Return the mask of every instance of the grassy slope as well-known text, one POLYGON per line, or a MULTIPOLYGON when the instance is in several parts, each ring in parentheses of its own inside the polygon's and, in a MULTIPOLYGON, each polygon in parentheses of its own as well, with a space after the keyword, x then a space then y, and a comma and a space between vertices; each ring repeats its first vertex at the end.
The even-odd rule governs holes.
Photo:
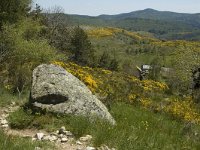
POLYGON ((89 28, 86 30, 89 36, 93 46, 96 50, 97 51, 97 55, 101 55, 104 51, 107 51, 111 53, 111 55, 121 61, 121 65, 124 62, 128 61, 132 64, 133 68, 136 65, 140 66, 142 64, 149 64, 156 58, 157 60, 160 59, 160 64, 169 67, 173 67, 172 64, 172 60, 175 59, 176 61, 176 56, 175 54, 177 51, 184 50, 189 52, 192 48, 193 49, 199 50, 200 43, 198 42, 184 41, 162 41, 157 39, 151 35, 139 32, 129 32, 129 31, 117 28, 110 28, 104 27, 98 28, 92 27, 94 28, 89 28))
MULTIPOLYGON (((143 108, 136 106, 134 107, 127 104, 119 103, 112 106, 111 111, 112 114, 117 121, 117 125, 113 127, 104 122, 97 120, 93 123, 90 123, 88 119, 83 117, 62 116, 56 115, 56 116, 48 114, 44 115, 38 115, 33 118, 24 128, 31 127, 43 128, 51 131, 55 131, 57 129, 62 125, 66 126, 67 130, 70 130, 78 137, 85 134, 90 134, 94 137, 93 142, 94 146, 99 146, 102 144, 106 144, 110 146, 110 147, 114 147, 120 150, 145 149, 199 149, 200 145, 198 141, 200 140, 199 134, 200 130, 199 126, 194 125, 187 127, 187 125, 182 122, 173 119, 165 115, 161 114, 155 114, 143 108)), ((17 122, 19 122, 26 118, 32 116, 22 111, 17 111, 10 116, 11 124, 13 125, 17 122)))
POLYGON ((91 123, 87 118, 82 117, 66 116, 62 115, 33 113, 30 111, 25 111, 21 109, 11 114, 9 118, 11 125, 11 127, 20 129, 29 128, 45 129, 49 131, 55 131, 61 126, 65 125, 67 129, 73 132, 77 138, 85 134, 91 134, 94 138, 93 143, 96 147, 104 143, 110 147, 115 147, 120 150, 145 149, 199 149, 200 131, 200 118, 199 113, 195 107, 193 107, 193 103, 182 99, 174 101, 170 97, 168 101, 163 100, 165 96, 169 97, 170 95, 163 93, 162 89, 166 89, 166 86, 162 83, 152 81, 148 80, 144 81, 140 81, 134 77, 127 76, 126 74, 119 73, 97 68, 82 67, 72 63, 67 64, 60 62, 54 62, 57 64, 62 66, 81 80, 94 92, 107 97, 106 99, 102 100, 108 107, 111 113, 116 120, 117 124, 116 126, 111 126, 107 123, 97 119, 91 123), (165 108, 158 107, 166 103, 166 105, 161 106, 165 108))
MULTIPOLYGON (((93 28, 88 30, 87 31, 93 46, 95 49, 97 53, 97 55, 101 55, 104 51, 106 51, 110 52, 112 56, 120 60, 121 64, 128 61, 132 64, 135 69, 136 64, 137 65, 139 66, 143 64, 150 64, 152 61, 156 56, 161 54, 157 53, 156 55, 156 49, 153 48, 158 45, 156 45, 152 44, 157 41, 158 42, 160 41, 159 40, 153 37, 152 36, 152 35, 136 33, 137 32, 131 32, 124 30, 116 28, 93 28)), ((167 64, 164 65, 169 65, 168 60, 166 60, 167 64)))
MULTIPOLYGON (((4 131, 0 129, 0 149, 3 150, 34 150, 36 146, 37 147, 40 147, 45 149, 49 148, 53 148, 53 145, 49 144, 51 143, 41 142, 33 142, 31 139, 14 136, 7 136, 4 132, 4 131)), ((10 93, 5 90, 0 89, 0 109, 9 105, 13 102, 14 102, 18 105, 21 105, 27 102, 28 96, 28 94, 24 94, 20 99, 19 97, 15 95, 11 95, 10 93)), ((21 122, 25 122, 24 120, 21 122)), ((0 113, 1 115, 1 110, 0 113)), ((22 117, 21 119, 23 119, 22 117)))
POLYGON ((32 142, 31 139, 29 139, 18 137, 14 137, 5 135, 1 129, 0 132, 0 149, 3 150, 34 150, 36 146, 37 147, 40 147, 46 149, 49 147, 52 147, 49 145, 51 145, 50 143, 42 142, 32 142))

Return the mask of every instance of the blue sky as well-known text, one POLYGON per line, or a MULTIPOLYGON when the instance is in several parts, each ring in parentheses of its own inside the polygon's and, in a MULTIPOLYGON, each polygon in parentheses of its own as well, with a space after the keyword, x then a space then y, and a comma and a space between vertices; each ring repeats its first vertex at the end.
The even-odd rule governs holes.
POLYGON ((102 14, 116 14, 134 11, 137 10, 141 10, 147 8, 151 8, 165 11, 165 10, 184 13, 200 13, 200 0, 33 0, 35 4, 36 3, 37 3, 44 8, 50 8, 55 6, 59 6, 63 8, 65 11, 65 13, 71 14, 75 14, 88 15, 94 16, 102 14))

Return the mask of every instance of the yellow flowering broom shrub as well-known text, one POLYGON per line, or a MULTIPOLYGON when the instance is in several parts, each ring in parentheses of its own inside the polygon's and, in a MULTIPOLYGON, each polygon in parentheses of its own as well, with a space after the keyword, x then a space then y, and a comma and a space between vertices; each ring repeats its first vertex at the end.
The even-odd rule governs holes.
POLYGON ((187 122, 191 122, 196 124, 200 124, 200 115, 197 109, 196 105, 191 98, 187 98, 183 100, 173 98, 166 101, 167 100, 163 100, 163 101, 159 103, 146 98, 141 98, 140 100, 140 104, 145 108, 149 109, 153 109, 153 111, 160 112, 164 112, 174 117, 174 118, 178 118, 182 120, 187 122), (160 105, 163 103, 165 105, 160 105))
POLYGON ((94 77, 90 74, 87 72, 92 68, 86 67, 82 67, 76 64, 71 62, 69 63, 57 62, 53 62, 53 63, 62 67, 75 76, 85 83, 92 92, 95 92, 98 87, 97 83, 98 81, 94 79, 94 77))
POLYGON ((76 64, 71 62, 67 63, 59 62, 52 62, 55 64, 61 66, 85 83, 88 87, 93 93, 98 93, 105 96, 106 95, 111 94, 115 95, 117 99, 122 101, 125 99, 130 100, 128 101, 132 102, 138 97, 144 97, 146 93, 151 92, 162 92, 168 89, 167 85, 163 83, 152 81, 154 80, 147 80, 141 81, 137 78, 133 76, 129 76, 125 74, 116 72, 114 72, 100 68, 93 68, 80 66, 76 64))
POLYGON ((172 99, 170 102, 170 104, 164 108, 164 111, 170 114, 186 121, 198 124, 200 124, 200 115, 197 110, 193 101, 191 98, 187 98, 184 100, 172 99))
POLYGON ((102 100, 105 104, 111 99, 115 101, 120 101, 127 102, 131 104, 136 102, 145 108, 150 109, 157 112, 164 112, 171 115, 176 118, 182 119, 182 120, 196 123, 200 124, 200 115, 197 110, 194 103, 190 97, 184 100, 170 99, 166 102, 164 99, 158 102, 153 100, 152 95, 160 94, 164 94, 164 92, 170 88, 164 83, 158 82, 151 80, 145 80, 141 81, 137 78, 133 76, 129 76, 129 75, 117 72, 114 72, 100 68, 96 68, 84 67, 71 62, 67 63, 59 62, 52 62, 55 64, 61 66, 78 78, 87 85, 90 90, 95 94, 97 94, 103 97, 108 97, 104 100, 102 100), (161 105, 163 103, 166 105, 161 105))

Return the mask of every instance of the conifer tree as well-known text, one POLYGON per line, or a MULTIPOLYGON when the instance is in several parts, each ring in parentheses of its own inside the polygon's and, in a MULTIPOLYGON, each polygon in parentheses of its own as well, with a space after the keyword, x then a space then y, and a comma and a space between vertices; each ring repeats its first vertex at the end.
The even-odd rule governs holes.
POLYGON ((94 49, 93 49, 90 41, 89 40, 87 35, 84 30, 79 27, 76 27, 74 30, 74 34, 71 41, 72 51, 72 52, 74 55, 74 60, 79 63, 85 65, 92 65, 94 62, 94 49))

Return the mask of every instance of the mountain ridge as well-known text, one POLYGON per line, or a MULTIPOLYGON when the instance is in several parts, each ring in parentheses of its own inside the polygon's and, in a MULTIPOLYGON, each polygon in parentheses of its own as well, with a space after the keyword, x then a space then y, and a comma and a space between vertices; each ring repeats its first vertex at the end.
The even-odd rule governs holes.
POLYGON ((103 26, 117 27, 131 31, 144 31, 149 32, 155 34, 155 36, 161 39, 173 39, 178 40, 176 39, 193 40, 200 40, 200 35, 199 37, 200 29, 200 13, 188 14, 190 13, 179 13, 167 11, 160 11, 149 8, 146 9, 137 11, 133 11, 128 13, 123 13, 115 15, 101 15, 97 16, 77 15, 69 15, 71 18, 73 23, 80 25, 103 26))

